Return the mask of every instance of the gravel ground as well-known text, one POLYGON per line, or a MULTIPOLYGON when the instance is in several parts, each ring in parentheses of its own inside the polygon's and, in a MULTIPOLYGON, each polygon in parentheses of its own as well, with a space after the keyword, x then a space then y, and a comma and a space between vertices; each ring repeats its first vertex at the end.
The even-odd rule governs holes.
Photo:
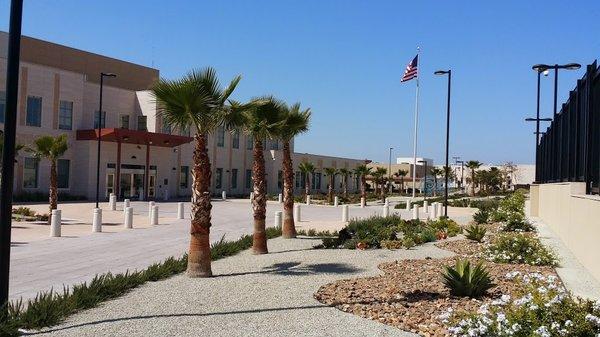
POLYGON ((122 297, 105 303, 99 307, 76 314, 60 325, 33 334, 43 336, 234 336, 415 336, 393 327, 345 313, 335 308, 323 305, 313 298, 313 294, 323 285, 337 280, 380 275, 377 264, 402 259, 444 258, 453 254, 429 244, 409 250, 370 250, 366 251, 344 250, 315 250, 311 248, 321 240, 307 239, 286 240, 280 238, 269 241, 269 255, 253 256, 247 251, 237 256, 213 262, 213 272, 217 276, 209 279, 190 279, 181 275, 163 281, 147 284, 122 297))

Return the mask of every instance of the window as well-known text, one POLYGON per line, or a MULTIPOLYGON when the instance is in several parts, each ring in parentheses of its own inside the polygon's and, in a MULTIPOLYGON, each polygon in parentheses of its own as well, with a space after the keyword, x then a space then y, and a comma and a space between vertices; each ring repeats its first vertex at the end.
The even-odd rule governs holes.
POLYGON ((296 188, 300 188, 302 187, 301 182, 302 175, 300 171, 296 171, 295 174, 295 186, 296 188))
POLYGON ((189 167, 187 166, 181 166, 180 169, 180 188, 188 188, 189 180, 189 167))
POLYGON ((70 160, 66 159, 58 159, 57 162, 57 187, 60 188, 69 188, 70 165, 70 160))
POLYGON ((65 101, 61 100, 59 104, 59 129, 64 130, 71 130, 72 128, 73 106, 73 102, 69 101, 65 101))
POLYGON ((216 169, 215 180, 215 188, 217 189, 221 189, 222 187, 222 182, 223 170, 222 168, 218 168, 216 169))
POLYGON ((0 123, 4 123, 5 119, 6 101, 5 93, 4 91, 0 91, 0 123))
POLYGON ((232 147, 236 149, 239 149, 239 142, 240 134, 238 130, 235 130, 235 131, 232 136, 232 147))
POLYGON ((27 98, 26 121, 26 125, 29 126, 41 127, 42 109, 42 97, 32 96, 28 96, 27 98))
POLYGON ((232 169, 231 172, 231 188, 233 189, 237 189, 237 183, 238 169, 232 169))
POLYGON ((137 119, 137 130, 140 131, 147 131, 147 117, 145 116, 138 116, 137 119))
POLYGON ((280 169, 278 172, 278 188, 281 189, 283 185, 283 173, 280 169))
POLYGON ((279 144, 278 140, 272 140, 271 143, 271 148, 269 149, 274 150, 279 150, 279 144))
POLYGON ((102 113, 100 114, 99 113, 99 111, 95 111, 94 114, 94 129, 96 129, 99 127, 98 125, 99 115, 100 115, 100 127, 103 128, 105 128, 106 115, 106 111, 102 111, 102 113))
POLYGON ((24 158, 23 186, 25 188, 37 188, 38 184, 38 165, 39 161, 35 158, 24 158))
POLYGON ((217 128, 217 132, 216 137, 217 137, 216 142, 218 147, 222 147, 224 146, 225 138, 225 128, 221 126, 217 128))
POLYGON ((245 185, 246 189, 250 189, 252 186, 252 170, 248 169, 247 169, 245 173, 245 185))
POLYGON ((248 150, 252 150, 253 148, 253 137, 249 135, 246 138, 246 149, 248 150))
POLYGON ((129 120, 130 116, 128 115, 121 115, 120 118, 120 128, 125 129, 129 129, 129 120))
POLYGON ((321 186, 321 173, 313 173, 312 175, 311 188, 313 189, 320 190, 321 186))
POLYGON ((171 125, 167 123, 166 124, 163 120, 162 133, 167 134, 171 134, 172 132, 171 125))

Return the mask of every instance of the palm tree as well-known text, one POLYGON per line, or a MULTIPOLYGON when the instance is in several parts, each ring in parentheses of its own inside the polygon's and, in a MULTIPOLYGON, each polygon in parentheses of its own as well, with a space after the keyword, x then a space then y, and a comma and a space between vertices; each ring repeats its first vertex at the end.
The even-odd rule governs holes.
POLYGON ((233 128, 242 128, 249 135, 253 137, 253 164, 252 173, 254 198, 252 202, 253 206, 254 218, 253 244, 252 249, 254 254, 264 254, 268 253, 265 223, 266 215, 267 198, 266 187, 266 178, 263 141, 265 139, 275 139, 280 128, 280 123, 283 119, 286 104, 271 96, 266 96, 253 99, 248 104, 241 104, 237 102, 230 102, 232 107, 231 112, 226 118, 228 127, 233 128))
POLYGON ((315 170, 315 165, 309 162, 303 162, 299 164, 299 169, 305 178, 305 197, 306 199, 309 194, 310 196, 310 178, 315 170))
POLYGON ((187 267, 187 274, 191 277, 212 277, 210 250, 211 202, 210 192, 211 170, 210 160, 207 147, 208 135, 215 131, 218 126, 223 125, 225 113, 227 111, 226 102, 235 89, 241 78, 237 75, 223 91, 220 86, 215 70, 210 67, 199 71, 193 70, 181 79, 173 80, 160 79, 152 88, 152 92, 158 104, 158 113, 166 124, 180 129, 195 128, 192 177, 191 220, 190 242, 187 267))
POLYGON ((354 174, 358 177, 360 177, 361 191, 361 197, 366 199, 366 178, 367 176, 372 174, 372 168, 365 165, 358 165, 354 170, 354 174))
MULTIPOLYGON (((375 186, 380 185, 380 190, 379 188, 380 196, 384 202, 385 198, 385 186, 386 180, 385 176, 387 173, 387 169, 383 167, 377 167, 375 171, 371 174, 374 178, 374 180, 375 186)), ((377 195, 377 190, 376 193, 377 195)))
POLYGON ((351 172, 350 170, 345 168, 342 168, 338 170, 338 172, 341 176, 342 180, 342 191, 344 198, 347 198, 348 196, 347 185, 348 187, 348 177, 350 176, 351 172))
POLYGON ((470 160, 464 165, 471 170, 471 195, 475 195, 475 182, 476 178, 475 175, 476 169, 478 169, 482 164, 481 162, 473 160, 470 160))
POLYGON ((328 187, 328 202, 331 203, 333 202, 334 187, 335 181, 335 177, 338 172, 336 168, 330 167, 324 169, 324 172, 326 176, 328 176, 329 180, 328 187))
POLYGON ((49 160, 51 165, 50 169, 49 204, 50 213, 48 219, 49 223, 51 222, 52 210, 57 209, 58 195, 57 168, 57 160, 67 151, 68 147, 67 138, 66 134, 62 134, 56 137, 48 136, 42 136, 34 140, 33 146, 27 149, 27 151, 32 153, 36 159, 40 159, 44 158, 49 160))
POLYGON ((294 178, 293 166, 290 147, 290 141, 297 135, 307 131, 309 126, 309 122, 311 114, 310 109, 301 110, 299 102, 290 107, 284 106, 284 110, 282 115, 281 120, 278 124, 277 136, 283 143, 283 156, 282 163, 284 183, 283 194, 283 215, 282 236, 285 238, 292 238, 296 237, 295 225, 293 216, 294 198, 293 184, 294 178))
POLYGON ((436 167, 432 167, 430 170, 430 172, 434 179, 434 184, 433 195, 436 196, 437 188, 438 177, 443 175, 443 170, 440 168, 436 167))
POLYGON ((401 180, 401 190, 404 191, 404 178, 408 173, 408 171, 406 170, 400 169, 393 175, 400 178, 401 180))

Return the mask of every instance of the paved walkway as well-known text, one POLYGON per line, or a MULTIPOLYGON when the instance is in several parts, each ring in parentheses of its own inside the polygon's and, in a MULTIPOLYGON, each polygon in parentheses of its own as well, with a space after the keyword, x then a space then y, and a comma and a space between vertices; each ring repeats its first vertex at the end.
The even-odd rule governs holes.
POLYGON ((215 277, 207 279, 192 279, 179 275, 159 282, 149 283, 120 298, 109 301, 99 307, 76 314, 60 325, 35 334, 41 336, 208 336, 214 337, 259 336, 370 336, 393 336, 406 337, 415 335, 323 305, 313 298, 313 294, 323 285, 338 279, 380 275, 377 265, 382 262, 400 259, 452 256, 452 254, 428 244, 409 250, 369 250, 365 251, 349 250, 315 250, 310 248, 321 240, 301 239, 286 240, 279 238, 269 241, 270 254, 255 256, 246 251, 236 256, 213 262, 215 277))

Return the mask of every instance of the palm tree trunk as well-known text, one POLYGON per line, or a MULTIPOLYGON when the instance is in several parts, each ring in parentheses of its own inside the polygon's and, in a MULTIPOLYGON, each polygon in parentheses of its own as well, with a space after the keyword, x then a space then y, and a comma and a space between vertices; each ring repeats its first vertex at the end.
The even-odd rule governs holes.
POLYGON ((52 210, 57 209, 58 196, 57 185, 57 167, 56 160, 51 160, 50 176, 49 199, 49 210, 50 210, 48 219, 48 223, 51 224, 52 210))
POLYGON ((284 181, 283 196, 283 215, 282 236, 285 238, 296 238, 296 233, 293 212, 294 203, 293 190, 293 165, 291 157, 290 146, 289 141, 284 141, 283 146, 283 163, 282 161, 284 181))
POLYGON ((473 168, 471 171, 471 195, 474 196, 475 194, 475 171, 473 168))
POLYGON ((348 197, 347 184, 347 176, 344 176, 343 179, 343 192, 344 198, 347 198, 348 197))
POLYGON ((262 141, 256 138, 255 136, 253 154, 254 159, 253 166, 253 189, 254 193, 253 208, 254 216, 253 249, 253 254, 264 254, 268 253, 265 226, 267 197, 266 192, 265 165, 262 141))
POLYGON ((310 194, 310 175, 309 173, 305 173, 305 201, 309 200, 308 199, 308 195, 310 194))
POLYGON ((363 174, 361 177, 361 198, 365 198, 366 201, 366 180, 363 174))
POLYGON ((211 223, 211 198, 209 189, 211 178, 211 170, 210 161, 206 145, 207 141, 205 134, 195 134, 195 148, 193 154, 192 184, 191 211, 191 229, 190 244, 188 256, 187 273, 189 277, 208 277, 212 276, 211 263, 210 240, 209 236, 211 223))
POLYGON ((381 184, 380 191, 380 196, 382 200, 382 202, 385 202, 386 193, 385 182, 383 179, 381 184))

